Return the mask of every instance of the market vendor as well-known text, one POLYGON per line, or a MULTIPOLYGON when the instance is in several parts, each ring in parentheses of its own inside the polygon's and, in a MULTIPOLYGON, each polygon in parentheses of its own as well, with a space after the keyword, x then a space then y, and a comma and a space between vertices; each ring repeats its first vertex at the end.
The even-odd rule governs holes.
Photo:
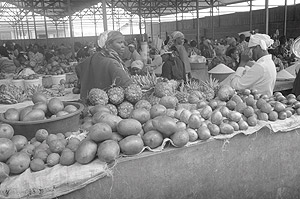
POLYGON ((183 61, 180 59, 179 54, 179 53, 176 48, 174 50, 174 47, 171 47, 171 49, 169 49, 174 51, 170 51, 162 52, 161 55, 163 62, 162 68, 162 72, 161 76, 170 80, 172 79, 177 80, 186 80, 185 69, 183 61))
POLYGON ((221 63, 233 69, 234 71, 234 68, 233 63, 234 63, 233 59, 225 54, 226 52, 226 47, 223 45, 218 45, 215 47, 215 51, 216 55, 212 60, 208 66, 208 71, 212 69, 219 64, 221 64, 221 63))
POLYGON ((250 40, 248 46, 252 52, 252 57, 255 62, 253 66, 247 67, 246 65, 250 58, 247 53, 242 54, 240 63, 235 74, 232 77, 230 82, 231 86, 237 90, 249 88, 247 89, 257 89, 259 94, 265 94, 269 96, 273 95, 273 90, 275 85, 277 72, 276 73, 276 68, 271 56, 268 52, 268 48, 272 45, 274 41, 266 34, 254 34, 256 35, 251 35, 250 40))
POLYGON ((39 65, 42 65, 44 60, 44 56, 43 54, 39 52, 39 46, 38 44, 34 44, 32 49, 29 51, 28 55, 30 63, 30 66, 33 68, 39 65))
POLYGON ((14 64, 13 60, 9 59, 9 55, 5 47, 1 46, 0 47, 0 73, 14 73, 16 68, 15 64, 14 64))
POLYGON ((131 75, 142 75, 144 66, 143 62, 141 60, 137 60, 135 61, 134 61, 131 63, 130 72, 131 75))
POLYGON ((183 33, 179 31, 176 31, 171 34, 171 38, 173 39, 173 45, 176 47, 179 54, 179 58, 181 59, 184 64, 185 69, 185 73, 189 75, 190 77, 191 73, 191 68, 188 56, 188 54, 184 46, 183 45, 185 37, 183 33))
POLYGON ((80 82, 81 86, 80 94, 80 98, 85 101, 86 97, 88 93, 92 88, 96 88, 105 89, 109 88, 115 80, 116 85, 124 87, 128 86, 131 82, 129 75, 125 69, 123 61, 120 57, 124 51, 125 47, 124 42, 125 42, 124 37, 121 32, 117 31, 106 31, 101 33, 98 40, 98 44, 101 49, 85 60, 81 63, 76 66, 76 72, 80 82))
POLYGON ((162 58, 161 56, 157 54, 156 49, 152 48, 149 52, 150 61, 149 62, 146 66, 147 68, 148 66, 148 70, 149 72, 153 72, 158 76, 160 76, 162 72, 162 58))
POLYGON ((135 44, 132 43, 128 45, 128 48, 131 53, 131 59, 130 57, 131 61, 132 62, 138 60, 142 60, 142 59, 141 55, 137 52, 135 44))

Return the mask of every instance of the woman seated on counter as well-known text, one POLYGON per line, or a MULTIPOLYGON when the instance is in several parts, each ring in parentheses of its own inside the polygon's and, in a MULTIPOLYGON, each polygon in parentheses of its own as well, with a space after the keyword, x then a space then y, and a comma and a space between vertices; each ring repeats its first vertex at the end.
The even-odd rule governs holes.
POLYGON ((273 90, 275 85, 277 72, 276 73, 276 68, 271 55, 269 54, 267 49, 272 45, 274 41, 266 34, 254 34, 256 35, 251 35, 250 40, 248 46, 252 52, 252 58, 255 62, 253 66, 249 67, 246 66, 250 59, 249 55, 245 53, 241 55, 241 61, 237 70, 235 74, 231 78, 230 84, 234 89, 239 90, 248 88, 249 89, 257 89, 258 93, 263 94, 270 96, 273 94, 273 90))
POLYGON ((121 32, 117 31, 106 31, 101 33, 98 40, 98 44, 101 49, 85 60, 81 63, 76 66, 76 72, 80 82, 81 86, 80 97, 84 102, 86 98, 89 91, 93 88, 107 89, 115 82, 116 86, 126 87, 131 84, 131 80, 128 73, 124 67, 124 63, 120 57, 123 54, 125 47, 124 41, 125 43, 124 37, 121 32))

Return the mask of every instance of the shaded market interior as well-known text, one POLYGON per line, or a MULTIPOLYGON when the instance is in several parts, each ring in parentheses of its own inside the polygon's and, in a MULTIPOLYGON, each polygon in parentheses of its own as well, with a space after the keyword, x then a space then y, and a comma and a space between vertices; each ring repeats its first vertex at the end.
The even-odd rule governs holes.
MULTIPOLYGON (((283 6, 272 13, 269 12, 269 0, 265 0, 265 9, 260 11, 259 17, 252 13, 259 11, 253 11, 253 1, 237 0, 204 0, 192 1, 174 0, 176 1, 158 0, 153 1, 145 0, 134 1, 132 0, 101 0, 82 1, 76 0, 12 0, 1 3, 1 7, 0 24, 7 23, 14 29, 14 39, 43 39, 47 44, 49 38, 56 38, 69 37, 72 41, 74 36, 74 32, 81 28, 81 36, 84 37, 84 24, 91 24, 94 28, 94 36, 99 35, 101 30, 113 29, 117 29, 121 30, 120 21, 125 18, 129 19, 129 23, 126 24, 130 30, 130 34, 133 35, 133 26, 136 25, 140 31, 137 34, 141 35, 145 33, 152 38, 159 36, 164 37, 165 32, 170 32, 176 30, 180 30, 189 35, 196 35, 196 38, 199 42, 199 37, 204 35, 213 38, 223 36, 218 29, 220 24, 232 25, 231 20, 242 15, 241 19, 243 24, 248 24, 243 30, 251 30, 257 28, 257 24, 263 22, 264 27, 260 24, 260 31, 268 33, 270 28, 269 25, 274 17, 277 16, 277 21, 280 17, 280 25, 277 24, 275 28, 280 30, 285 36, 287 32, 287 27, 288 15, 292 15, 294 21, 298 21, 296 13, 298 9, 293 8, 296 6, 287 6, 287 1, 285 0, 285 6, 283 6), (233 4, 247 2, 250 11, 243 13, 235 13, 236 15, 220 22, 220 15, 215 15, 221 7, 229 7, 233 4), (175 16, 172 22, 165 22, 160 19, 169 15, 175 16), (193 12, 194 18, 189 20, 185 20, 183 14, 193 12), (210 17, 198 18, 201 11, 209 12, 210 17), (133 17, 138 17, 138 22, 134 25, 133 17), (79 19, 79 27, 75 27, 74 22, 79 19), (184 27, 183 24, 191 24, 192 20, 192 27, 184 27), (49 30, 51 26, 55 27, 54 30, 49 30), (155 17, 158 21, 153 21, 155 17), (191 32, 186 32, 186 28, 191 32), (259 22, 256 18, 260 18, 259 22)), ((273 33, 274 27, 271 27, 273 33)), ((289 36, 295 37, 294 34, 289 36)), ((239 25, 235 21, 235 25, 239 25)))

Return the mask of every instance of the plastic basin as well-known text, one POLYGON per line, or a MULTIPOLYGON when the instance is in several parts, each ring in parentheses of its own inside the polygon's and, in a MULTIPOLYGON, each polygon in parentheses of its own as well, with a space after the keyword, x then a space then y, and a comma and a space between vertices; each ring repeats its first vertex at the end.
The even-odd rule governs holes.
POLYGON ((55 75, 51 76, 52 80, 52 84, 55 85, 56 85, 60 84, 60 80, 62 79, 66 80, 66 74, 61 74, 63 75, 55 75))
POLYGON ((42 86, 42 80, 43 79, 40 78, 36 79, 24 80, 25 89, 26 88, 34 86, 40 86, 38 85, 42 86))
POLYGON ((5 119, 3 113, 0 114, 0 122, 6 123, 11 125, 14 129, 15 135, 23 135, 28 139, 30 139, 34 137, 37 130, 42 129, 46 129, 49 133, 53 134, 78 131, 77 130, 79 129, 81 112, 82 112, 84 107, 81 103, 73 102, 63 102, 65 106, 68 105, 74 105, 78 109, 76 112, 65 115, 60 117, 34 121, 10 121, 5 119))
POLYGON ((11 80, 11 83, 16 86, 21 88, 24 89, 25 87, 24 79, 15 79, 11 80))

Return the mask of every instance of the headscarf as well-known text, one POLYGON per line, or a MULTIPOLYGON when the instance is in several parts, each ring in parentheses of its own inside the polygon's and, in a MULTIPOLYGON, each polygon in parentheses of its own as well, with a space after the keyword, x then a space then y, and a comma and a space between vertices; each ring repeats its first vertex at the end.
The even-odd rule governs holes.
POLYGON ((110 43, 115 40, 120 38, 123 39, 124 37, 121 32, 112 30, 107 30, 109 31, 106 31, 100 34, 98 38, 98 43, 99 47, 103 48, 107 46, 106 45, 110 43))
POLYGON ((217 55, 224 55, 226 50, 226 47, 223 45, 219 45, 215 47, 215 51, 217 55))
POLYGON ((134 68, 143 69, 144 64, 143 63, 141 60, 136 60, 131 63, 131 68, 134 68))
POLYGON ((271 36, 264 34, 257 34, 259 33, 252 35, 251 34, 249 42, 248 47, 253 47, 259 45, 263 50, 267 50, 267 48, 271 46, 274 42, 274 40, 269 37, 271 36))
POLYGON ((172 39, 175 40, 178 38, 182 37, 183 38, 184 38, 184 34, 182 32, 178 31, 174 31, 171 35, 172 39))
POLYGON ((236 41, 235 38, 231 37, 230 37, 226 39, 227 45, 236 45, 236 41))
POLYGON ((108 44, 117 39, 123 39, 124 37, 121 32, 112 30, 109 30, 104 32, 99 35, 97 43, 98 43, 99 47, 101 47, 101 51, 100 52, 103 56, 111 58, 116 60, 119 62, 120 66, 124 71, 125 69, 125 64, 120 57, 118 53, 114 50, 110 48, 107 48, 107 44, 108 44))

